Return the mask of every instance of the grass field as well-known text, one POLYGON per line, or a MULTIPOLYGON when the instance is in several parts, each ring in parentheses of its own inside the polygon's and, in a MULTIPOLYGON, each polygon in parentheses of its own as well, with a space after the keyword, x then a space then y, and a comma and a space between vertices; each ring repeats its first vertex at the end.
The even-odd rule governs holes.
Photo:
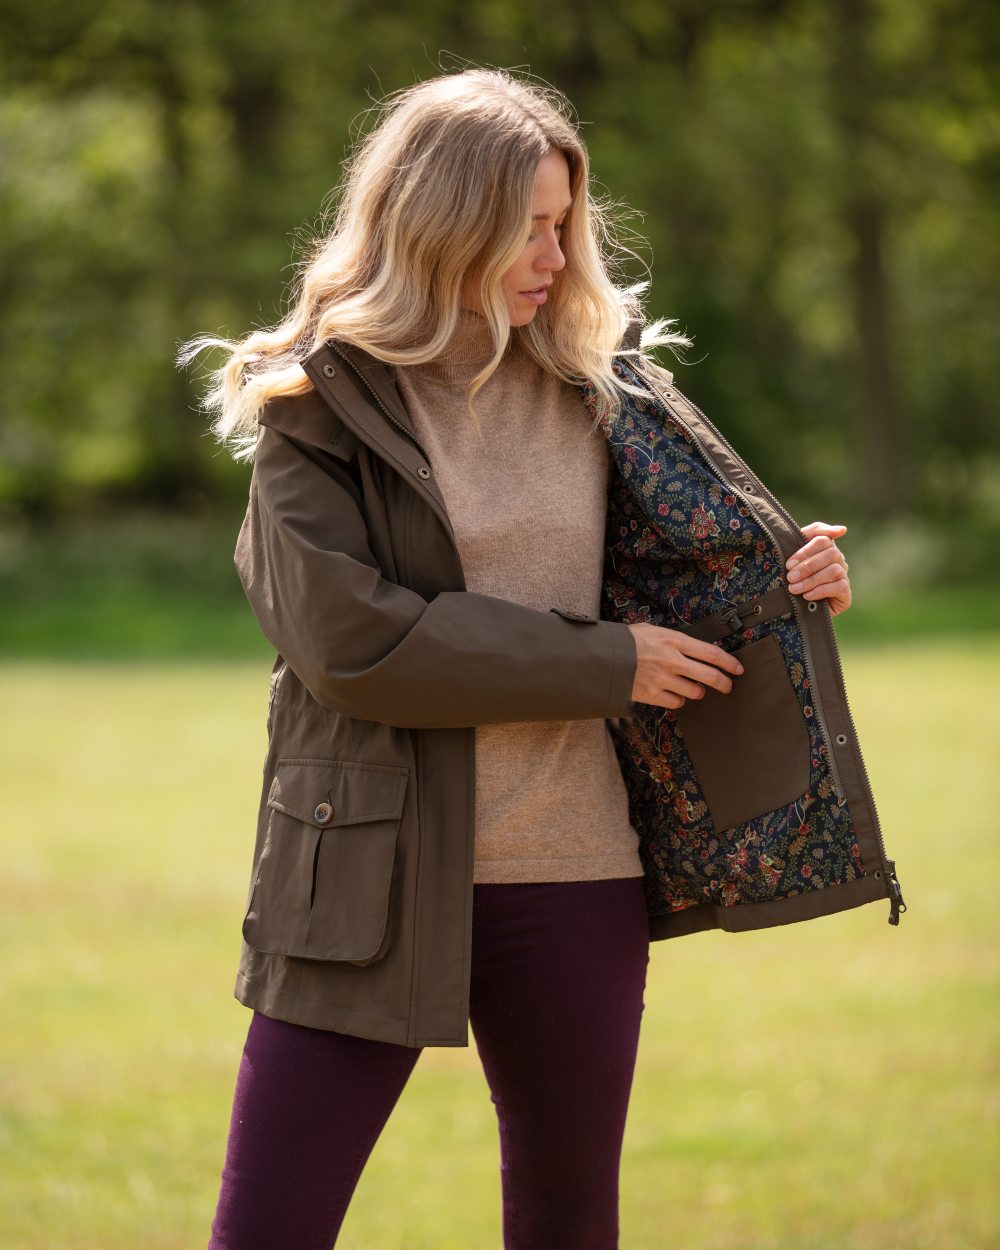
MULTIPOLYGON (((705 934, 654 944, 622 1169, 622 1250, 992 1250, 1000 1244, 998 910, 992 885, 1000 867, 997 808, 990 797, 1000 762, 1000 636, 844 648, 848 686, 886 837, 910 910, 893 929, 886 902, 791 927, 740 935, 705 934)), ((1 667, 3 792, 13 799, 2 832, 0 1029, 0 1245, 6 1250, 160 1250, 204 1247, 218 1187, 232 1089, 250 1013, 231 998, 263 755, 267 658, 235 662, 7 662, 1 667)), ((345 1250, 499 1250, 500 1204, 495 1116, 473 1047, 426 1050, 362 1177, 339 1244, 345 1250)))

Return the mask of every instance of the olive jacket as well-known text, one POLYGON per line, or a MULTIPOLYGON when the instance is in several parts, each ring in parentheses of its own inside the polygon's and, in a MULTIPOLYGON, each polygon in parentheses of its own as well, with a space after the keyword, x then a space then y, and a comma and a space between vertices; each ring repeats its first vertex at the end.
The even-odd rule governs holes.
MULTIPOLYGON (((606 563, 599 620, 553 605, 545 612, 467 590, 446 505, 386 364, 331 339, 302 362, 313 390, 270 400, 262 413, 246 512, 234 559, 256 621, 277 652, 270 677, 266 755, 235 997, 247 1006, 286 1021, 411 1046, 467 1046, 474 852, 475 724, 607 717, 638 831, 652 941, 714 927, 739 931, 805 920, 886 897, 893 925, 905 907, 881 830, 850 711, 828 606, 788 592, 784 560, 806 540, 792 517, 664 369, 633 356, 617 356, 616 372, 647 391, 643 399, 625 393, 619 416, 599 420, 614 460, 605 531, 606 563), (673 711, 631 701, 637 651, 628 624, 639 620, 684 630, 738 652, 745 669, 725 696, 713 690, 673 711)), ((596 418, 596 394, 583 384, 581 396, 596 418)), ((622 346, 638 341, 634 322, 622 346)))

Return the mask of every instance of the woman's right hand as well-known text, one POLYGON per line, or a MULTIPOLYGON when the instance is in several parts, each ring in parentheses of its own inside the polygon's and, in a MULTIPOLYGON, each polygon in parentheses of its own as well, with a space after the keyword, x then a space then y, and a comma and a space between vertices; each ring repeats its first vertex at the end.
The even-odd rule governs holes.
POLYGON ((697 639, 679 631, 646 623, 630 623, 628 627, 636 641, 637 665, 631 700, 672 709, 680 707, 687 698, 702 698, 708 685, 724 694, 732 690, 732 678, 726 674, 740 675, 744 668, 734 656, 714 644, 697 639))

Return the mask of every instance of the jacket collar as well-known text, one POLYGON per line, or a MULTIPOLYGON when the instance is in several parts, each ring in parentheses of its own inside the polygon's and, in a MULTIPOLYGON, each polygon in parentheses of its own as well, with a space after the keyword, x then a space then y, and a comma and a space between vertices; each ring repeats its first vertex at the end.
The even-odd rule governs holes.
MULTIPOLYGON (((309 444, 327 449, 342 443, 344 425, 364 442, 376 444, 382 452, 412 474, 425 462, 413 424, 396 386, 394 367, 351 345, 328 339, 305 358, 301 366, 315 388, 309 403, 302 403, 303 396, 278 396, 268 402, 259 417, 260 422, 309 444)), ((620 340, 619 351, 638 347, 643 322, 631 319, 620 340)))

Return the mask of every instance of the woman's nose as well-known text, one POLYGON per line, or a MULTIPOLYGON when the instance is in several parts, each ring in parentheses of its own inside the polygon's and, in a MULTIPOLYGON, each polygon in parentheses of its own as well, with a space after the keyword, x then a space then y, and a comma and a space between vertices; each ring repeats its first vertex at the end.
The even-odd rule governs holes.
POLYGON ((543 268, 549 271, 558 271, 565 267, 565 256, 557 240, 553 240, 553 242, 540 259, 540 263, 543 268))

